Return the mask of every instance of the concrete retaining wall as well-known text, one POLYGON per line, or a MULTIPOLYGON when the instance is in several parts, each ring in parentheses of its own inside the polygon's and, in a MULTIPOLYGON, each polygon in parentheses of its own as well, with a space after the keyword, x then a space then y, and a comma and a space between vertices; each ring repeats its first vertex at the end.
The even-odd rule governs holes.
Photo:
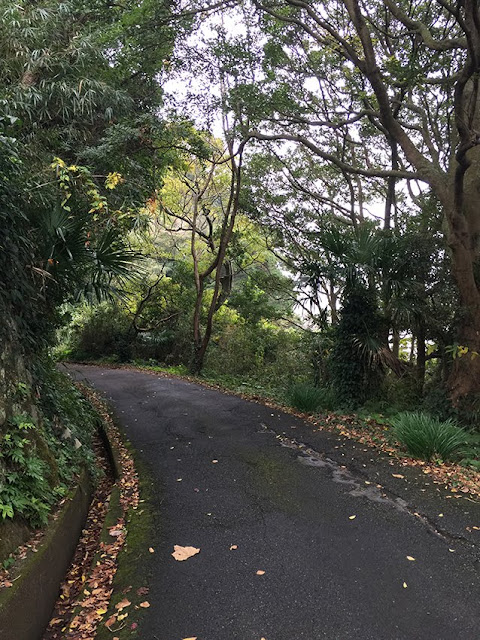
POLYGON ((21 574, 14 582, 13 587, 3 589, 0 595, 0 640, 41 640, 44 631, 49 622, 59 591, 59 587, 68 569, 85 523, 92 496, 92 487, 87 473, 85 472, 71 499, 63 507, 56 520, 51 522, 45 537, 37 552, 32 554, 22 563, 21 574))

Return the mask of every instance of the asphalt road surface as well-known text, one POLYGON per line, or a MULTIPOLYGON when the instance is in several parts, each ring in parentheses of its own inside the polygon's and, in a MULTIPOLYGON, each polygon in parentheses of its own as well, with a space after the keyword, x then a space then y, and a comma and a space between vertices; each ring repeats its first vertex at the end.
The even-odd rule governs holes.
MULTIPOLYGON (((313 427, 292 416, 194 384, 133 371, 69 365, 70 372, 79 379, 86 379, 107 397, 154 485, 150 506, 154 514, 148 582, 150 606, 139 625, 140 640, 302 640, 480 640, 480 570, 477 546, 459 536, 441 533, 417 512, 406 485, 401 499, 375 486, 375 461, 370 451, 369 477, 335 461, 340 456, 341 440, 319 433, 315 449, 301 444, 313 427), (174 545, 193 546, 202 551, 182 563, 171 557, 174 545)), ((473 511, 464 508, 463 515, 473 526, 480 510, 472 504, 473 511)), ((455 501, 439 498, 432 508, 446 510, 455 501)))

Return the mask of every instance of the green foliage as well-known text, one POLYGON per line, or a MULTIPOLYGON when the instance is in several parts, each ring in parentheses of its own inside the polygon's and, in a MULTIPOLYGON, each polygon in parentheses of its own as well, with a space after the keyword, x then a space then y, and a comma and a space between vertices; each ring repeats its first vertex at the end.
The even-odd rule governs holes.
POLYGON ((293 385, 288 391, 288 397, 290 402, 293 407, 303 412, 312 413, 320 410, 325 411, 332 411, 336 405, 336 400, 335 395, 332 389, 328 387, 316 387, 307 383, 301 383, 293 385))
POLYGON ((340 403, 344 406, 359 406, 379 392, 384 374, 380 353, 381 349, 380 334, 382 323, 378 315, 373 294, 361 286, 347 290, 342 310, 340 322, 335 329, 333 337, 334 345, 329 358, 328 366, 332 385, 335 389, 340 403))
POLYGON ((39 526, 45 523, 54 497, 47 478, 48 474, 48 467, 46 463, 38 454, 34 439, 39 435, 28 431, 35 431, 35 426, 28 416, 15 416, 11 421, 9 427, 3 434, 0 444, 0 460, 9 469, 6 479, 0 486, 0 509, 4 520, 6 517, 13 518, 17 513, 22 515, 32 526, 39 526))
POLYGON ((398 441, 405 446, 408 452, 414 456, 428 460, 438 457, 444 460, 458 459, 464 454, 468 446, 469 434, 464 430, 452 419, 442 421, 425 413, 419 412, 403 412, 392 419, 393 432, 398 441))
POLYGON ((95 306, 84 305, 75 312, 65 340, 69 355, 73 358, 79 360, 97 359, 114 356, 121 361, 129 360, 132 355, 129 336, 130 321, 124 310, 119 305, 103 303, 95 306))
POLYGON ((74 476, 86 467, 95 475, 93 467, 92 437, 98 425, 99 417, 67 377, 60 373, 47 361, 37 367, 36 375, 39 381, 39 405, 42 410, 42 418, 35 420, 29 415, 14 415, 0 435, 0 513, 4 519, 20 516, 33 527, 44 525, 52 508, 61 496, 66 494, 74 476))

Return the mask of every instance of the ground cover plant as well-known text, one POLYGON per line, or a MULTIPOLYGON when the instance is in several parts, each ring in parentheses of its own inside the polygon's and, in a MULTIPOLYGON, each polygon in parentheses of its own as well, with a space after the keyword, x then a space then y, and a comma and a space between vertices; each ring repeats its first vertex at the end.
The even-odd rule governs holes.
POLYGON ((430 460, 436 456, 444 460, 458 459, 465 455, 469 442, 469 434, 452 419, 443 421, 437 418, 421 412, 402 412, 392 419, 393 434, 409 453, 417 457, 430 460))

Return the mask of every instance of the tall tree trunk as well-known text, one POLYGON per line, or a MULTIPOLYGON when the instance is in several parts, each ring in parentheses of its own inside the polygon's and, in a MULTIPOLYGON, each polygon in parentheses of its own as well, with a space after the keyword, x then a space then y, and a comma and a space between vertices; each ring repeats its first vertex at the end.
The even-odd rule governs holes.
POLYGON ((416 376, 420 389, 420 393, 422 393, 425 380, 426 358, 426 341, 425 324, 422 318, 420 319, 417 327, 416 344, 416 352, 417 357, 416 362, 416 376))
POLYGON ((399 358, 400 348, 400 334, 398 330, 399 329, 394 328, 392 334, 392 352, 396 358, 399 358))
POLYGON ((455 358, 447 383, 454 406, 469 398, 473 401, 475 395, 480 394, 480 357, 474 354, 480 354, 480 292, 476 277, 480 256, 479 238, 480 234, 480 218, 479 211, 480 191, 480 149, 478 146, 467 151, 459 160, 455 181, 455 196, 453 206, 447 209, 448 235, 448 244, 451 250, 452 271, 457 285, 461 306, 457 331, 457 341, 460 346, 468 348, 468 352, 455 358))

